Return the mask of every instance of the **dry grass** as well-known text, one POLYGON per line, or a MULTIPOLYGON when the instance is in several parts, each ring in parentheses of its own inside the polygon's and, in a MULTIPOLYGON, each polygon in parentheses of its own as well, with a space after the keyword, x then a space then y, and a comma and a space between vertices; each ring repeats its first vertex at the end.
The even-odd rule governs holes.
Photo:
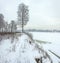
POLYGON ((20 32, 0 32, 0 35, 4 35, 11 34, 22 33, 20 32))

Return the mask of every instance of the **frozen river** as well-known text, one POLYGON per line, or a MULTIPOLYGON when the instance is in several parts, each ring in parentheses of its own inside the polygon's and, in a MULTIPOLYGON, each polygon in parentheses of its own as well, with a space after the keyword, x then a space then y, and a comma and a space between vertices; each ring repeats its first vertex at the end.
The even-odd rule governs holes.
MULTIPOLYGON (((47 44, 43 45, 44 49, 48 50, 46 51, 50 50, 54 52, 55 53, 60 56, 60 33, 52 32, 30 32, 33 34, 33 38, 36 39, 48 42, 51 42, 51 44, 47 44)), ((48 52, 53 60, 54 60, 54 63, 59 63, 60 61, 60 59, 59 59, 51 53, 49 52, 48 52)))

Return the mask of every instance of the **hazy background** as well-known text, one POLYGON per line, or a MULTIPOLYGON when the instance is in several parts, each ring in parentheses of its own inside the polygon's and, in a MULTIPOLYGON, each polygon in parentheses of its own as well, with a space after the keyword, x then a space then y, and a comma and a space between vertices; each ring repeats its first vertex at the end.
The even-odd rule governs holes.
POLYGON ((18 5, 22 2, 23 2, 27 5, 29 6, 29 21, 27 25, 26 24, 25 28, 30 28, 43 29, 60 29, 60 0, 0 0, 0 13, 4 14, 5 18, 5 22, 6 21, 10 22, 12 19, 17 21, 17 15, 18 5))

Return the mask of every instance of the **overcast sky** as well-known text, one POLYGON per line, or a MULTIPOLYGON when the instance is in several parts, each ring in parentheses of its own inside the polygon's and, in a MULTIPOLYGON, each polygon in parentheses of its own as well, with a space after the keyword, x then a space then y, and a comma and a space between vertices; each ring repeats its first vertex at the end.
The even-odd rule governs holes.
POLYGON ((52 28, 56 29, 60 29, 60 0, 0 0, 0 13, 4 14, 5 18, 6 21, 10 22, 12 20, 17 20, 17 13, 18 5, 22 2, 23 2, 27 5, 29 6, 29 21, 26 27, 33 28, 46 29, 54 29, 52 28))

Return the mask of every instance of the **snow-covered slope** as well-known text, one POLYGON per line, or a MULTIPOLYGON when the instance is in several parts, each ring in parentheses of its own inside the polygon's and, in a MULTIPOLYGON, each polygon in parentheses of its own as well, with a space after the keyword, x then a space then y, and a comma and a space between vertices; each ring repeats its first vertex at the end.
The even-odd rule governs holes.
MULTIPOLYGON (((34 42, 28 35, 24 34, 23 34, 19 37, 17 38, 19 39, 14 39, 13 43, 12 41, 11 43, 11 38, 2 40, 0 46, 0 63, 37 63, 36 60, 36 58, 40 58, 39 59, 43 56, 44 52, 43 54, 41 49, 41 52, 39 48, 41 47, 37 45, 39 44, 35 43, 34 42)), ((46 63, 50 63, 48 58, 46 62, 46 63)))

